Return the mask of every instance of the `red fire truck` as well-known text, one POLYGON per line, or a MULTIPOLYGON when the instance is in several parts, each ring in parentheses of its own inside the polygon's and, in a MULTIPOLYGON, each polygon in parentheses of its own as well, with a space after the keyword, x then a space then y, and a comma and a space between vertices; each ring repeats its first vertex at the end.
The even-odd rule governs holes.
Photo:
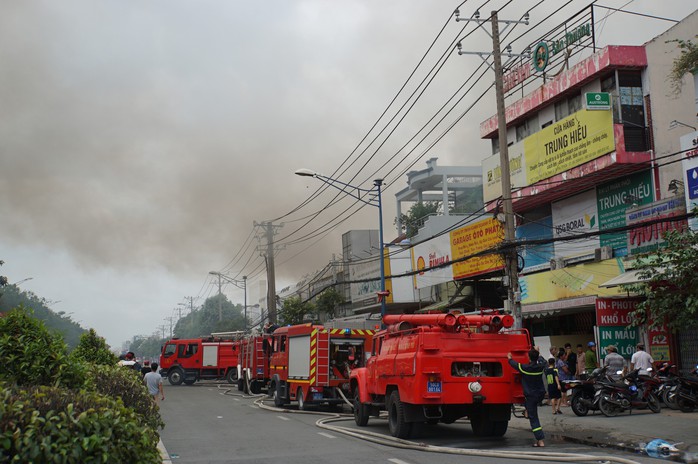
POLYGON ((326 404, 333 405, 341 404, 344 400, 336 389, 343 389, 346 397, 350 397, 349 388, 349 380, 352 370, 364 365, 373 331, 360 329, 330 329, 319 325, 303 324, 279 328, 273 333, 271 351, 271 380, 268 391, 269 396, 273 398, 276 406, 280 407, 291 401, 297 401, 300 410, 305 410, 309 404, 326 404))
POLYGON ((236 382, 238 377, 238 352, 240 341, 236 339, 241 336, 240 332, 213 333, 210 337, 193 339, 182 339, 174 338, 166 342, 162 349, 160 357, 160 374, 167 378, 170 384, 175 385, 185 384, 190 385, 198 380, 211 379, 225 379, 230 383, 236 382))
POLYGON ((415 423, 452 423, 462 417, 469 417, 474 434, 478 436, 501 436, 506 433, 513 403, 524 403, 520 375, 508 366, 507 353, 511 351, 515 359, 525 360, 531 345, 527 330, 508 330, 513 324, 512 316, 481 312, 480 315, 435 314, 413 315, 386 315, 383 320, 387 327, 374 336, 370 356, 365 367, 351 370, 351 388, 354 400, 354 414, 357 425, 366 426, 371 415, 377 416, 383 410, 387 410, 390 434, 402 439, 409 436, 415 423))
POLYGON ((238 361, 238 390, 242 391, 248 394, 258 394, 267 389, 270 379, 270 368, 269 359, 271 352, 271 335, 265 334, 260 335, 252 335, 240 341, 238 361))

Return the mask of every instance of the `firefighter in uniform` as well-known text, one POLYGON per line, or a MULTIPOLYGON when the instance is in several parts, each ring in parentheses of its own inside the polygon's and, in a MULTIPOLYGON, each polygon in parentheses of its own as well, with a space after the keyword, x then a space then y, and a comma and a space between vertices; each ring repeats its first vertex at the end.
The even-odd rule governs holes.
POLYGON ((538 405, 543 399, 546 393, 542 379, 543 372, 546 367, 543 358, 541 358, 538 350, 534 348, 528 352, 529 364, 522 364, 513 360, 511 353, 506 354, 509 360, 509 364, 516 370, 522 374, 522 381, 525 399, 525 407, 536 442, 532 445, 535 447, 541 447, 545 446, 544 441, 545 436, 538 417, 538 405))

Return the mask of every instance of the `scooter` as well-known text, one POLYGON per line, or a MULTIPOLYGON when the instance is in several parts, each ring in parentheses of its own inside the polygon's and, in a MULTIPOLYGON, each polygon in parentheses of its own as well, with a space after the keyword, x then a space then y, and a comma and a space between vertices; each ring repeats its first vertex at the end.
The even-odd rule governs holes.
POLYGON ((589 411, 594 411, 598 410, 598 400, 595 396, 595 385, 601 380, 607 380, 607 367, 596 368, 586 379, 563 381, 567 386, 568 394, 570 398, 570 406, 575 415, 580 416, 586 416, 589 411))
POLYGON ((661 407, 659 400, 653 392, 651 386, 645 383, 639 376, 639 369, 636 369, 622 377, 620 381, 605 381, 599 382, 595 395, 598 399, 599 410, 608 417, 613 417, 627 410, 631 413, 633 409, 641 409, 648 408, 654 413, 660 413, 661 407))
POLYGON ((683 412, 693 412, 698 405, 698 364, 695 369, 688 375, 680 375, 678 378, 678 385, 672 387, 668 395, 670 400, 674 400, 679 408, 683 412))

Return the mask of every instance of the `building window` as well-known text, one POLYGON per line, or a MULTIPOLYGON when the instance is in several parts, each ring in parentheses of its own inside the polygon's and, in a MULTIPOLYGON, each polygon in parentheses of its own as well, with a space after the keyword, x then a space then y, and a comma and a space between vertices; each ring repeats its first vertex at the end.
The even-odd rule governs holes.
POLYGON ((565 100, 559 102, 555 104, 555 115, 556 121, 563 119, 572 114, 582 109, 582 102, 581 93, 576 95, 565 100))
POLYGON ((518 142, 522 140, 531 135, 539 130, 539 119, 537 114, 527 120, 523 123, 516 127, 516 141, 518 142))

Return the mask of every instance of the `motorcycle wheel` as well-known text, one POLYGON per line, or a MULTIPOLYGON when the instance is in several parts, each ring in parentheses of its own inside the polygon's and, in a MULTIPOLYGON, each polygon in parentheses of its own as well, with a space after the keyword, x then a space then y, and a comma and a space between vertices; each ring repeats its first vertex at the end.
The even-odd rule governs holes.
POLYGON ((677 401, 678 408, 683 412, 687 412, 688 413, 693 412, 696 406, 697 405, 693 402, 687 399, 682 397, 678 397, 676 401, 677 401))
POLYGON ((570 400, 570 406, 575 415, 582 417, 587 415, 589 411, 587 404, 583 403, 582 400, 591 401, 591 398, 585 398, 585 395, 581 394, 574 394, 570 400))
POLYGON ((618 415, 621 411, 620 407, 608 401, 602 396, 599 400, 599 409, 605 416, 610 417, 614 417, 618 415))
POLYGON ((648 407, 653 413, 657 413, 661 412, 661 405, 658 398, 657 397, 654 393, 650 393, 647 399, 647 403, 648 407))
POLYGON ((662 400, 665 405, 671 409, 678 410, 679 408, 676 401, 676 393, 671 391, 671 389, 665 389, 662 393, 662 400))

